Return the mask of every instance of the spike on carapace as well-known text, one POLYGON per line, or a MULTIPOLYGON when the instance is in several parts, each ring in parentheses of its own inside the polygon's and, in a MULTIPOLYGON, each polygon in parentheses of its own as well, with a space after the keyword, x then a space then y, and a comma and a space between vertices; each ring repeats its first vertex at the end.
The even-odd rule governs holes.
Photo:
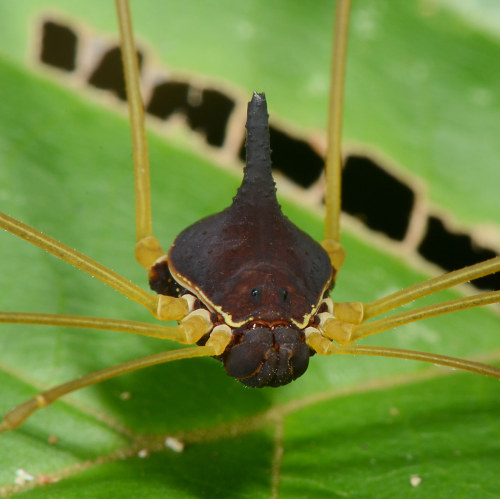
POLYGON ((232 203, 236 209, 241 206, 244 210, 250 204, 256 207, 272 206, 276 209, 280 209, 276 196, 276 188, 271 169, 271 155, 267 106, 265 94, 254 92, 251 100, 248 105, 247 116, 246 164, 242 183, 232 203))

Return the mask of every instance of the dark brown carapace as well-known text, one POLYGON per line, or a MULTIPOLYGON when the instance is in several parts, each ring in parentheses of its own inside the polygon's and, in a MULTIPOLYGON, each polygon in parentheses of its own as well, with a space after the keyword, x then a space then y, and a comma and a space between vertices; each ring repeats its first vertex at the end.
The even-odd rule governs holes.
POLYGON ((322 299, 328 295, 332 287, 334 272, 327 253, 320 245, 283 215, 276 197, 276 189, 271 170, 271 164, 267 107, 264 94, 255 93, 248 106, 246 151, 247 157, 243 181, 231 205, 223 211, 199 221, 181 232, 170 249, 168 257, 156 263, 150 271, 150 285, 154 291, 171 296, 179 296, 189 293, 196 297, 196 307, 209 309, 214 325, 227 324, 232 330, 231 342, 220 357, 229 375, 252 387, 280 386, 288 383, 305 373, 311 352, 305 341, 304 329, 314 324, 322 299))

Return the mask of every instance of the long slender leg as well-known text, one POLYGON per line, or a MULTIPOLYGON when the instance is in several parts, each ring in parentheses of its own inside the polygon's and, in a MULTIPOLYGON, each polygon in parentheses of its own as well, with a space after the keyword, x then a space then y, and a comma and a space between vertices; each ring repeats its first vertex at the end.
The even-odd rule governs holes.
POLYGON ((327 315, 323 316, 321 325, 322 329, 328 337, 342 344, 351 343, 363 337, 390 329, 403 324, 465 309, 500 302, 500 291, 479 294, 415 309, 411 311, 397 314, 378 320, 370 322, 365 322, 371 318, 415 300, 471 280, 500 271, 500 257, 496 257, 484 262, 442 275, 407 288, 367 304, 357 302, 351 303, 334 303, 335 318, 327 315))
MULTIPOLYGON (((320 321, 318 327, 310 327, 306 331, 308 345, 319 354, 327 355, 336 354, 353 354, 398 357, 436 363, 491 376, 500 377, 500 369, 464 360, 437 355, 390 348, 346 345, 366 336, 390 329, 406 323, 460 310, 500 302, 500 290, 436 304, 365 323, 369 319, 417 299, 482 276, 491 274, 500 270, 500 257, 426 281, 370 303, 353 302, 332 304, 330 299, 324 300, 330 310, 319 315, 320 321), (337 346, 331 339, 341 344, 337 346)), ((341 138, 343 93, 350 0, 339 0, 337 4, 335 25, 328 130, 328 149, 326 165, 327 194, 326 199, 325 237, 322 244, 329 254, 334 268, 338 270, 343 260, 343 252, 340 243, 341 171, 341 138)))
POLYGON ((492 291, 473 296, 465 297, 419 308, 409 311, 396 314, 389 317, 366 323, 354 327, 349 343, 353 342, 364 337, 371 335, 412 322, 418 321, 439 315, 500 302, 500 291, 492 291))
POLYGON ((500 368, 472 361, 436 354, 396 348, 359 345, 337 345, 331 342, 312 327, 308 332, 306 329, 307 344, 318 353, 322 355, 336 355, 334 354, 355 355, 380 356, 416 360, 449 367, 460 370, 467 371, 500 379, 500 368))
POLYGON ((159 295, 154 295, 145 291, 141 288, 98 262, 29 226, 0 212, 0 228, 4 228, 16 236, 20 237, 95 277, 114 289, 145 307, 157 317, 165 321, 181 319, 189 313, 189 304, 181 298, 176 298, 159 295))
MULTIPOLYGON (((500 291, 493 291, 436 304, 400 313, 381 319, 361 324, 346 323, 333 318, 331 312, 320 314, 321 321, 318 328, 311 327, 306 330, 307 343, 313 350, 322 355, 346 354, 353 355, 369 355, 401 358, 422 361, 493 377, 500 379, 500 368, 472 361, 436 354, 386 347, 380 347, 350 344, 364 337, 412 322, 469 308, 500 302, 500 291), (341 345, 335 344, 333 340, 341 345)), ((394 305, 401 300, 405 303, 409 301, 408 297, 417 298, 436 292, 468 279, 465 277, 474 278, 495 272, 500 262, 499 257, 491 260, 444 275, 398 292, 387 299, 382 299, 380 303, 394 305)), ((346 307, 347 314, 351 310, 363 310, 355 307, 346 307)), ((355 303, 343 305, 364 305, 355 303)))
POLYGON ((98 383, 123 374, 155 365, 182 359, 197 357, 220 355, 228 344, 231 334, 225 330, 221 329, 213 331, 206 345, 202 347, 195 347, 159 353, 136 359, 92 373, 60 385, 42 393, 30 399, 11 410, 0 423, 0 433, 17 428, 36 410, 47 406, 64 395, 90 385, 98 383))
POLYGON ((375 301, 364 305, 364 320, 394 309, 402 305, 417 299, 451 287, 461 283, 467 282, 500 271, 500 257, 496 257, 489 260, 454 271, 445 274, 404 289, 375 301))
POLYGON ((183 344, 193 344, 203 337, 213 326, 210 320, 208 310, 197 310, 188 315, 177 327, 171 327, 134 321, 69 315, 9 312, 0 312, 0 323, 47 325, 104 330, 111 330, 176 341, 183 344))
MULTIPOLYGON (((145 291, 131 282, 79 252, 43 234, 35 229, 0 212, 0 227, 36 245, 99 279, 106 284, 144 306, 157 317, 163 320, 172 320, 181 319, 189 313, 189 305, 182 299, 154 295, 145 291)), ((137 260, 147 268, 159 257, 164 253, 156 239, 151 234, 151 215, 149 185, 149 167, 146 140, 144 126, 144 115, 138 87, 137 66, 136 57, 131 34, 124 36, 124 42, 128 47, 124 59, 129 62, 125 72, 134 76, 127 76, 127 86, 132 87, 131 94, 133 95, 131 107, 132 133, 134 144, 134 161, 136 176, 136 198, 137 236, 140 241, 137 260)), ((118 11, 125 20, 123 25, 129 32, 131 28, 128 6, 125 1, 117 0, 118 11)))
POLYGON ((388 317, 358 325, 341 321, 333 318, 332 314, 326 314, 322 317, 319 326, 324 335, 340 344, 350 344, 362 338, 388 330, 406 324, 441 315, 500 302, 500 291, 493 291, 480 294, 439 303, 395 314, 388 317))
POLYGON ((150 191, 150 180, 148 147, 146 135, 143 103, 140 91, 137 55, 133 35, 132 24, 129 6, 127 0, 116 0, 116 6, 120 31, 122 56, 130 118, 133 148, 135 191, 136 221, 136 242, 135 255, 137 260, 144 268, 149 269, 158 258, 165 254, 158 241, 152 234, 152 221, 150 191))
POLYGON ((347 43, 348 39, 348 29, 351 0, 339 0, 336 7, 334 29, 334 37, 331 67, 331 81, 329 101, 328 131, 327 129, 328 145, 325 168, 326 176, 325 219, 325 230, 323 246, 329 254, 334 268, 339 271, 345 257, 345 252, 340 243, 341 184, 342 165, 341 160, 341 144, 343 104, 347 43))

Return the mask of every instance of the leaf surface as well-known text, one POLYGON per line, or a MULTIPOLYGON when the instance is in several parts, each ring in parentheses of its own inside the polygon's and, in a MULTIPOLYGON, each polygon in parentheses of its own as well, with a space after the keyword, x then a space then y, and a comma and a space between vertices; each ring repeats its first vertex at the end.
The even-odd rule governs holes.
MULTIPOLYGON (((77 392, 33 416, 20 429, 0 436, 0 494, 8 494, 34 486, 26 497, 126 497, 140 494, 144 497, 386 497, 413 495, 427 497, 497 497, 497 473, 500 438, 498 382, 403 360, 352 357, 314 358, 306 375, 281 389, 249 390, 228 377, 214 359, 194 359, 144 370, 77 392), (187 444, 184 451, 176 454, 162 443, 170 435, 187 444), (23 469, 36 480, 15 488, 16 471, 23 469)), ((358 2, 354 11, 348 71, 345 133, 348 146, 370 150, 384 157, 423 192, 426 201, 472 231, 485 227, 488 239, 499 243, 499 117, 497 56, 500 40, 472 17, 470 21, 445 1, 425 8, 418 2, 358 2)), ((112 2, 12 2, 0 1, 0 19, 9 19, 0 35, 0 71, 4 98, 0 101, 0 198, 3 211, 68 244, 147 288, 146 276, 133 259, 134 233, 132 155, 125 109, 108 96, 88 89, 80 73, 67 77, 34 65, 39 19, 47 13, 74 24, 85 47, 98 38, 115 40, 116 26, 112 2)), ((173 71, 198 84, 223 88, 244 103, 253 90, 266 90, 272 119, 301 136, 322 138, 326 119, 332 2, 218 2, 215 15, 209 2, 134 2, 134 19, 141 46, 158 72, 173 71)), ((107 366, 176 346, 155 340, 117 333, 45 327, 2 325, 0 332, 0 414, 43 389, 107 366)), ((155 232, 166 248, 185 226, 228 205, 239 183, 238 163, 208 148, 201 138, 176 126, 161 132, 157 122, 150 133, 155 232)), ((152 321, 147 313, 106 286, 5 232, 0 243, 1 310, 75 314, 152 321)), ((349 255, 335 288, 335 300, 372 300, 428 277, 416 259, 374 236, 347 226, 342 239, 349 255)), ((499 361, 499 318, 494 309, 481 309, 433 319, 370 338, 367 343, 499 361)), ((321 219, 298 198, 281 197, 284 211, 302 228, 321 240, 321 219)), ((440 300, 458 295, 448 291, 439 295, 440 300)))

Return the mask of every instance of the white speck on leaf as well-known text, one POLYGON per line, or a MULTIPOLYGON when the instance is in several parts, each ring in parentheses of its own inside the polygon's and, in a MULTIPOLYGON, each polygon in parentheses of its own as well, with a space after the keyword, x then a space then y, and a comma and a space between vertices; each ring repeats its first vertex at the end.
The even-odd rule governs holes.
POLYGON ((131 397, 131 393, 127 391, 120 393, 120 399, 126 401, 124 400, 129 400, 131 397))
POLYGON ((165 446, 173 451, 178 453, 183 452, 184 448, 185 447, 183 442, 176 438, 172 437, 167 437, 165 440, 165 446))
POLYGON ((25 485, 26 483, 34 480, 34 477, 22 469, 17 469, 16 472, 15 484, 18 485, 25 485))
POLYGON ((410 482, 413 487, 418 487, 420 484, 422 480, 422 479, 420 476, 416 475, 412 475, 410 478, 410 482))

